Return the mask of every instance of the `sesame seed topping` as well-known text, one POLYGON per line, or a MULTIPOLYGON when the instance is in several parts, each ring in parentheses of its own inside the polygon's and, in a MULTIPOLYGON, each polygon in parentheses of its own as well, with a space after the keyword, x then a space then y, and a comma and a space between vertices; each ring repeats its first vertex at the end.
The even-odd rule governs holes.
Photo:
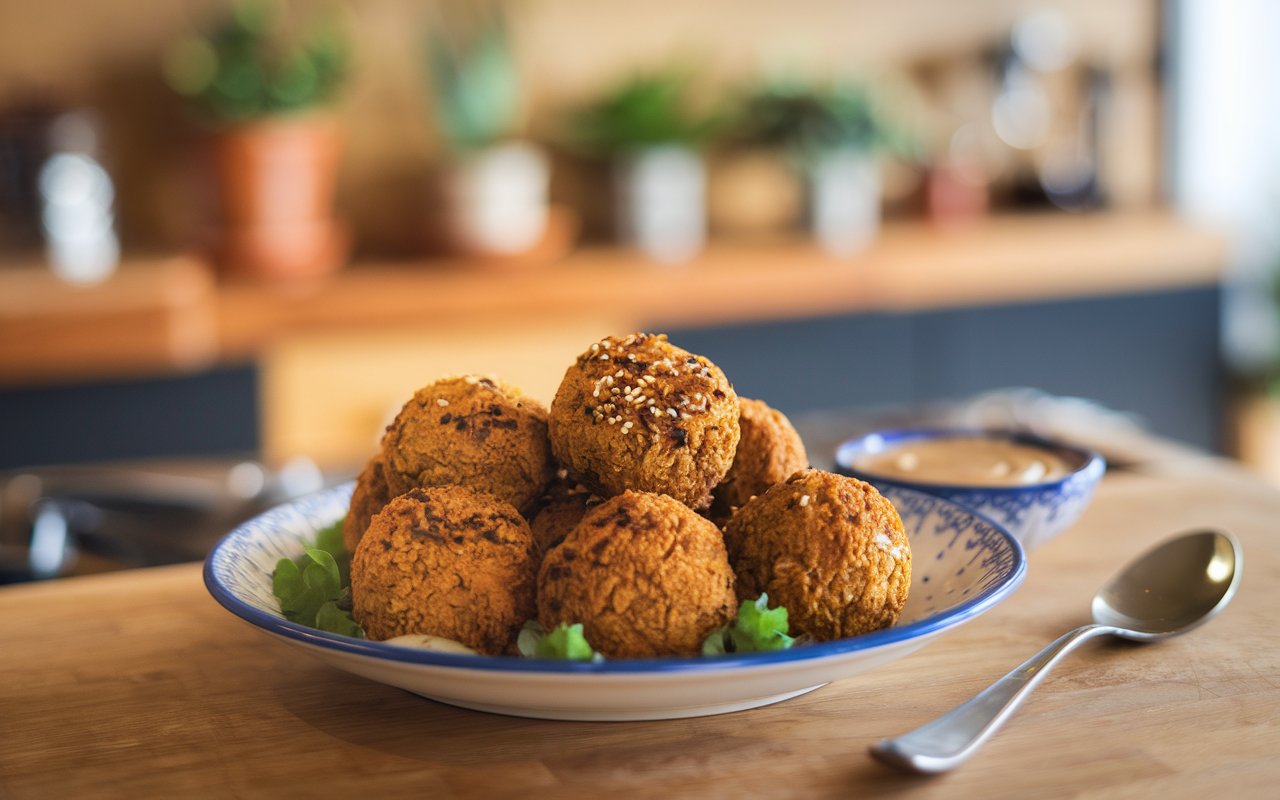
POLYGON ((474 385, 479 382, 479 378, 474 375, 467 375, 464 379, 465 382, 470 385, 474 385))
POLYGON ((562 480, 567 479, 568 475, 567 469, 563 468, 557 470, 556 477, 562 480))
POLYGON ((613 425, 617 423, 618 417, 614 416, 610 416, 607 421, 609 425, 613 425))
POLYGON ((436 398, 436 402, 438 406, 444 407, 449 405, 449 401, 444 398, 436 398))
POLYGON ((799 504, 802 508, 808 505, 810 501, 810 496, 806 494, 800 497, 799 504))
POLYGON ((598 352, 600 348, 600 344, 598 343, 593 343, 591 346, 591 350, 594 352, 598 352))
POLYGON ((623 369, 618 369, 613 376, 615 378, 623 378, 625 373, 623 369))
POLYGON ((603 360, 606 361, 610 360, 610 358, 608 354, 602 354, 599 356, 599 360, 603 360))
POLYGON ((678 417, 678 412, 673 408, 667 408, 667 414, 674 418, 678 417))

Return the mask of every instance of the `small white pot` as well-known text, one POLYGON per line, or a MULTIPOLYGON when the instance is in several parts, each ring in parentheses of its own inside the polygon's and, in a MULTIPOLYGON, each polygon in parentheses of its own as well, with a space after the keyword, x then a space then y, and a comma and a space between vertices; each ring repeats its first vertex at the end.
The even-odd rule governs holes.
POLYGON ((809 178, 809 205, 812 233, 824 248, 836 255, 851 255, 867 247, 877 237, 881 220, 881 186, 879 170, 874 157, 865 151, 848 149, 834 151, 821 156, 813 166, 809 178))
POLYGON ((506 255, 520 254, 529 250, 541 241, 547 227, 550 166, 544 152, 527 143, 513 142, 492 147, 466 156, 452 165, 445 180, 445 194, 450 234, 456 244, 467 250, 506 255))
POLYGON ((674 145, 647 148, 625 157, 617 166, 615 176, 616 220, 619 237, 622 242, 639 248, 656 260, 671 263, 688 260, 703 247, 706 237, 706 173, 703 158, 690 148, 674 145))

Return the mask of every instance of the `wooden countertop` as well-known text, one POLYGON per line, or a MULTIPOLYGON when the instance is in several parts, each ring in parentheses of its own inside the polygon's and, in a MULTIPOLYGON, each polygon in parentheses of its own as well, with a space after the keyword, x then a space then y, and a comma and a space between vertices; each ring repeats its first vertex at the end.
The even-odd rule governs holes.
POLYGON ((634 723, 570 723, 516 719, 448 707, 326 667, 230 616, 205 593, 197 564, 0 589, 0 796, 11 798, 126 796, 599 797, 772 796, 791 797, 984 797, 1126 796, 1180 798, 1271 796, 1280 780, 1280 536, 1280 494, 1225 462, 1169 450, 1153 461, 1107 475, 1091 508, 1073 530, 1032 553, 1027 581, 1010 600, 893 665, 767 708, 692 720, 634 723), (865 747, 878 738, 906 731, 967 698, 1060 634, 1086 621, 1091 594, 1123 562, 1171 533, 1206 525, 1233 531, 1244 544, 1245 572, 1238 598, 1220 617, 1185 637, 1153 645, 1089 644, 1065 660, 986 747, 959 771, 935 779, 901 775, 870 760, 865 747))
POLYGON ((487 271, 468 261, 357 263, 326 279, 308 285, 268 286, 239 282, 217 284, 185 258, 127 263, 114 278, 95 288, 58 287, 41 268, 0 269, 0 337, 0 384, 176 371, 211 362, 249 359, 291 334, 448 325, 460 321, 511 325, 522 320, 605 318, 653 327, 752 321, 860 311, 903 310, 1113 294, 1212 284, 1220 278, 1225 259, 1224 237, 1162 212, 1085 215, 1051 214, 991 218, 962 228, 939 228, 915 221, 889 224, 873 247, 849 259, 836 259, 804 243, 714 244, 688 265, 657 266, 636 253, 612 248, 583 248, 558 264, 519 270, 487 271), (150 298, 148 315, 136 309, 138 298, 150 298))

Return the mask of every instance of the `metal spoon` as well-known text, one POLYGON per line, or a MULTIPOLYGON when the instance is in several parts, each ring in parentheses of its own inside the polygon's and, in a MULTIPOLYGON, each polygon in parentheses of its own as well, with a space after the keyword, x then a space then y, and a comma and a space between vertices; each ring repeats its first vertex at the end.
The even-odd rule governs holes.
POLYGON ((920 773, 942 773, 964 762, 991 736, 1060 659, 1087 639, 1107 634, 1145 643, 1185 633, 1212 618, 1228 604, 1240 585, 1243 554, 1239 542, 1230 534, 1211 531, 1191 532, 1166 540, 1131 562, 1099 591, 1092 601, 1093 623, 1067 633, 979 694, 939 718, 897 738, 883 740, 870 747, 871 754, 883 762, 920 773))

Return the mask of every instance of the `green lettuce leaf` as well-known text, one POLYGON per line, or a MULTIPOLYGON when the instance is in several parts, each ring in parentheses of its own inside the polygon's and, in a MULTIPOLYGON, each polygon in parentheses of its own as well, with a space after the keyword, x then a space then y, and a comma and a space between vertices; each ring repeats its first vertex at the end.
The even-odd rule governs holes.
POLYGON ((322 630, 363 639, 363 632, 351 617, 349 595, 349 559, 342 542, 342 520, 338 522, 318 531, 316 546, 304 548, 304 555, 296 559, 279 559, 273 574, 273 591, 287 620, 322 630))
POLYGON ((768 608, 768 594, 762 594, 758 599, 745 601, 741 604, 737 618, 730 624, 713 631, 704 641, 702 652, 704 656, 710 656, 737 653, 777 651, 790 648, 796 639, 788 635, 789 627, 787 609, 783 607, 768 608))
POLYGON ((585 638, 582 624, 569 625, 562 623, 548 633, 536 620, 526 622, 518 637, 517 648, 523 657, 581 661, 600 662, 604 660, 600 654, 594 651, 585 638))

